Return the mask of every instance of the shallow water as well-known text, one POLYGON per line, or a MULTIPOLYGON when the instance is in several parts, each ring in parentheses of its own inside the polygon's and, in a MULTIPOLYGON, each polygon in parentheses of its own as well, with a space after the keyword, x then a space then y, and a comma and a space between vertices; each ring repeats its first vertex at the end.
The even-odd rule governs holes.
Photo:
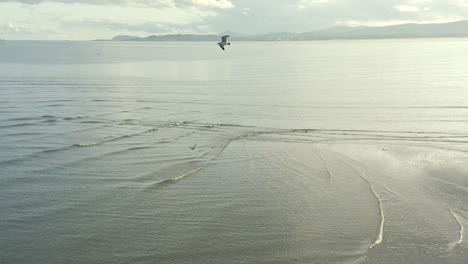
POLYGON ((468 247, 465 228, 468 224, 468 91, 468 39, 431 39, 427 40, 388 40, 234 43, 224 53, 213 43, 18 42, 5 40, 0 46, 0 263, 418 263, 468 263, 468 247))

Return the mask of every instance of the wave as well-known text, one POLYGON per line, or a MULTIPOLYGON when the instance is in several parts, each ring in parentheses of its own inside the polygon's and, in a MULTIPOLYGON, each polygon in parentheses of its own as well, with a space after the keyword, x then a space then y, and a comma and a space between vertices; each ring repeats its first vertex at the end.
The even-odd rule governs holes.
POLYGON ((107 153, 101 155, 95 158, 100 158, 110 156, 115 156, 125 154, 128 152, 142 150, 146 149, 150 149, 152 147, 150 146, 141 146, 137 147, 131 147, 120 150, 114 151, 107 153))
POLYGON ((385 222, 385 217, 383 207, 383 203, 379 195, 375 191, 373 186, 369 180, 365 177, 364 178, 364 173, 359 171, 360 175, 361 178, 367 182, 375 198, 377 199, 379 206, 381 221, 380 219, 379 232, 377 238, 375 241, 369 248, 373 248, 381 243, 382 243, 383 239, 384 226, 385 222))
POLYGON ((85 147, 94 146, 106 143, 117 141, 125 138, 129 138, 141 135, 148 133, 157 131, 159 129, 155 128, 153 128, 139 132, 131 134, 127 134, 110 138, 97 142, 82 143, 74 144, 73 146, 85 147))
POLYGON ((457 242, 456 240, 455 246, 457 246, 461 244, 464 240, 464 227, 462 223, 456 213, 449 207, 448 208, 449 210, 452 215, 458 224, 460 228, 459 231, 459 238, 457 242))
MULTIPOLYGON (((109 152, 101 154, 78 159, 70 162, 64 163, 54 166, 52 166, 41 169, 34 170, 34 172, 42 172, 57 169, 74 167, 86 162, 90 162, 95 161, 107 156, 117 155, 125 153, 130 151, 134 151, 143 149, 150 148, 149 146, 144 146, 140 147, 133 147, 120 150, 116 151, 109 152)), ((82 147, 93 146, 92 142, 91 144, 83 144, 77 145, 79 144, 73 145, 76 147, 82 147)))
POLYGON ((3 134, 2 137, 12 137, 27 136, 29 137, 33 136, 42 135, 45 133, 37 132, 21 132, 17 133, 13 133, 7 134, 3 134))
POLYGON ((73 120, 86 118, 89 116, 78 116, 74 117, 66 117, 62 119, 68 121, 73 120))
POLYGON ((221 147, 221 148, 218 153, 209 159, 208 158, 207 163, 201 166, 191 170, 187 172, 173 178, 168 179, 157 182, 151 185, 152 186, 158 186, 170 183, 173 183, 185 178, 211 165, 213 160, 214 160, 220 157, 231 143, 240 139, 246 136, 246 134, 235 137, 234 137, 227 141, 225 145, 221 147))
POLYGON ((468 192, 468 187, 463 185, 459 184, 446 180, 432 176, 430 178, 433 180, 450 186, 464 191, 467 192, 468 192))
POLYGON ((81 121, 78 123, 89 124, 97 124, 106 123, 105 121, 93 120, 83 120, 85 121, 81 121))
POLYGON ((41 122, 43 123, 54 123, 58 121, 59 120, 53 119, 48 119, 50 120, 45 120, 41 122))
POLYGON ((139 132, 131 134, 128 134, 120 136, 115 137, 101 141, 100 143, 104 143, 111 142, 119 140, 126 138, 128 138, 142 135, 147 133, 154 132, 158 130, 158 128, 153 128, 139 132))
POLYGON ((138 111, 142 110, 146 110, 149 108, 147 107, 139 107, 141 108, 137 108, 126 110, 118 111, 114 112, 106 113, 96 115, 94 116, 98 116, 98 117, 111 115, 123 113, 129 113, 138 111))
POLYGON ((169 179, 161 181, 156 184, 162 184, 174 182, 178 181, 201 170, 209 166, 211 164, 207 163, 209 164, 206 164, 190 171, 174 178, 169 179))
POLYGON ((303 162, 302 162, 292 155, 291 156, 290 152, 286 151, 282 149, 281 149, 289 158, 298 164, 302 166, 307 169, 310 169, 310 166, 306 164, 303 162))
POLYGON ((36 125, 36 123, 19 123, 21 124, 16 124, 8 125, 0 126, 0 129, 7 128, 11 128, 20 127, 29 126, 36 125))
MULTIPOLYGON (((38 121, 36 122, 25 122, 21 123, 2 126, 0 128, 4 128, 19 127, 24 126, 35 125, 43 123, 50 123, 57 122, 59 121, 59 117, 48 115, 41 115, 43 116, 35 117, 22 117, 5 120, 8 121, 38 121), (41 119, 46 119, 44 120, 39 120, 41 119)), ((78 116, 76 117, 69 117, 62 118, 60 119, 68 121, 71 120, 87 118, 87 116, 78 116)))
POLYGON ((73 146, 82 147, 86 147, 95 146, 100 144, 100 142, 90 142, 88 143, 83 143, 73 144, 73 146))
MULTIPOLYGON (((33 153, 16 158, 2 161, 0 161, 0 165, 8 165, 27 160, 31 158, 41 157, 41 154, 45 154, 63 151, 75 148, 79 148, 92 147, 107 143, 113 142, 133 137, 142 135, 148 133, 154 132, 162 128, 166 128, 178 126, 184 122, 179 123, 170 123, 165 125, 158 128, 152 128, 135 133, 118 136, 105 139, 100 141, 92 142, 85 142, 75 143, 70 145, 66 145, 56 148, 49 149, 43 150, 33 153)), ((168 143, 190 135, 196 132, 191 131, 191 132, 176 136, 174 138, 157 142, 159 144, 168 143)), ((88 129, 82 129, 85 130, 90 130, 88 129)))
POLYGON ((267 155, 255 157, 244 158, 234 159, 223 161, 217 162, 218 164, 229 163, 229 164, 236 163, 250 162, 256 160, 261 160, 275 156, 272 154, 268 154, 270 155, 267 155))
POLYGON ((116 137, 101 141, 97 142, 89 142, 79 143, 73 144, 51 149, 48 149, 40 151, 20 157, 13 159, 2 161, 0 161, 0 165, 5 165, 14 163, 26 160, 31 158, 40 157, 41 154, 44 154, 58 152, 67 150, 72 149, 76 147, 80 148, 85 147, 91 147, 99 145, 105 143, 119 140, 125 138, 127 138, 140 135, 158 130, 156 129, 150 129, 138 133, 130 134, 116 137))
POLYGON ((328 136, 328 141, 332 142, 339 141, 354 140, 356 141, 361 140, 384 141, 432 142, 443 143, 468 143, 465 138, 468 138, 468 133, 456 133, 434 132, 421 132, 399 131, 389 131, 367 130, 348 130, 299 128, 297 129, 274 129, 257 131, 251 132, 256 135, 277 135, 300 134, 312 134, 318 136, 328 136))
MULTIPOLYGON (((310 172, 306 172, 312 168, 308 165, 302 162, 289 153, 290 152, 281 148, 279 148, 280 151, 286 155, 289 159, 295 163, 301 165, 299 166, 295 166, 290 164, 281 158, 278 162, 282 163, 286 167, 300 175, 304 176, 308 178, 310 177, 310 172)), ((249 157, 251 157, 247 160, 252 161, 260 158, 256 157, 252 158, 250 153, 249 152, 249 157)), ((270 165, 273 167, 275 167, 279 170, 281 166, 270 165)))
POLYGON ((320 152, 316 152, 317 156, 321 159, 324 165, 326 170, 329 177, 330 182, 331 181, 333 177, 333 174, 330 169, 327 162, 324 158, 320 152))
POLYGON ((15 118, 4 120, 7 121, 30 121, 40 119, 37 117, 17 117, 19 118, 15 118))
POLYGON ((383 208, 383 204, 382 200, 375 190, 373 186, 369 180, 367 178, 364 172, 345 162, 357 175, 367 183, 369 187, 371 192, 378 202, 380 214, 380 221, 378 234, 376 240, 368 247, 371 249, 377 246, 383 242, 384 234, 385 217, 383 208))
MULTIPOLYGON (((45 150, 23 158, 24 159, 35 156, 40 156, 41 153, 49 153, 62 151, 74 148, 84 148, 97 146, 106 143, 111 142, 122 139, 140 135, 159 130, 155 128, 150 129, 142 131, 137 133, 120 136, 101 141, 95 142, 86 142, 69 145, 58 148, 45 150)), ((90 158, 86 158, 71 162, 72 163, 63 164, 57 167, 70 166, 76 164, 89 160, 94 160, 108 156, 125 154, 126 152, 152 148, 149 146, 139 146, 137 147, 133 147, 127 148, 120 150, 113 151, 96 156, 90 158)), ((192 131, 187 133, 173 137, 172 139, 162 140, 153 143, 157 144, 163 144, 172 143, 172 142, 195 133, 192 131)))

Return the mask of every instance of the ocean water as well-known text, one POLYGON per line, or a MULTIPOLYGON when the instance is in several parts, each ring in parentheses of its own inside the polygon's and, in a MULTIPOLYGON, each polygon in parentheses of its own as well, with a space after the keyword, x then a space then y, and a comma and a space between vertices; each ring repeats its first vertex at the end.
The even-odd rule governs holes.
POLYGON ((215 43, 51 42, 9 41, 0 42, 0 263, 379 263, 468 264, 468 258, 468 80, 468 39, 412 39, 406 40, 377 40, 233 43, 223 53, 215 43))

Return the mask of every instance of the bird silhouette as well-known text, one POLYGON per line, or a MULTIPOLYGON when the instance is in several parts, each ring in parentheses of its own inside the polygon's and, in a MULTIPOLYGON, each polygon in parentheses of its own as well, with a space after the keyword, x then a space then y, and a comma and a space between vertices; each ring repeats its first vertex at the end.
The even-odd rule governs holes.
POLYGON ((193 147, 189 145, 189 148, 192 150, 194 150, 197 145, 196 143, 193 147))
POLYGON ((229 41, 228 43, 227 41, 227 37, 228 39, 229 35, 224 35, 226 36, 222 36, 222 41, 217 44, 222 48, 220 49, 225 50, 224 46, 226 45, 230 45, 229 41))

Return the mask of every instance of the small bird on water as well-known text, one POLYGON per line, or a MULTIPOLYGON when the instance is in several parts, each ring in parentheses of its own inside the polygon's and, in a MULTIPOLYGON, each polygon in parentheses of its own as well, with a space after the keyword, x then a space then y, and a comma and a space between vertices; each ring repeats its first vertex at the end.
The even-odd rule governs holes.
POLYGON ((192 150, 194 150, 197 145, 196 143, 193 147, 189 145, 189 148, 192 150))
POLYGON ((230 45, 229 41, 228 43, 227 41, 227 37, 228 39, 229 35, 224 35, 226 36, 222 36, 222 41, 217 44, 221 47, 221 49, 225 50, 224 46, 226 45, 230 45))

